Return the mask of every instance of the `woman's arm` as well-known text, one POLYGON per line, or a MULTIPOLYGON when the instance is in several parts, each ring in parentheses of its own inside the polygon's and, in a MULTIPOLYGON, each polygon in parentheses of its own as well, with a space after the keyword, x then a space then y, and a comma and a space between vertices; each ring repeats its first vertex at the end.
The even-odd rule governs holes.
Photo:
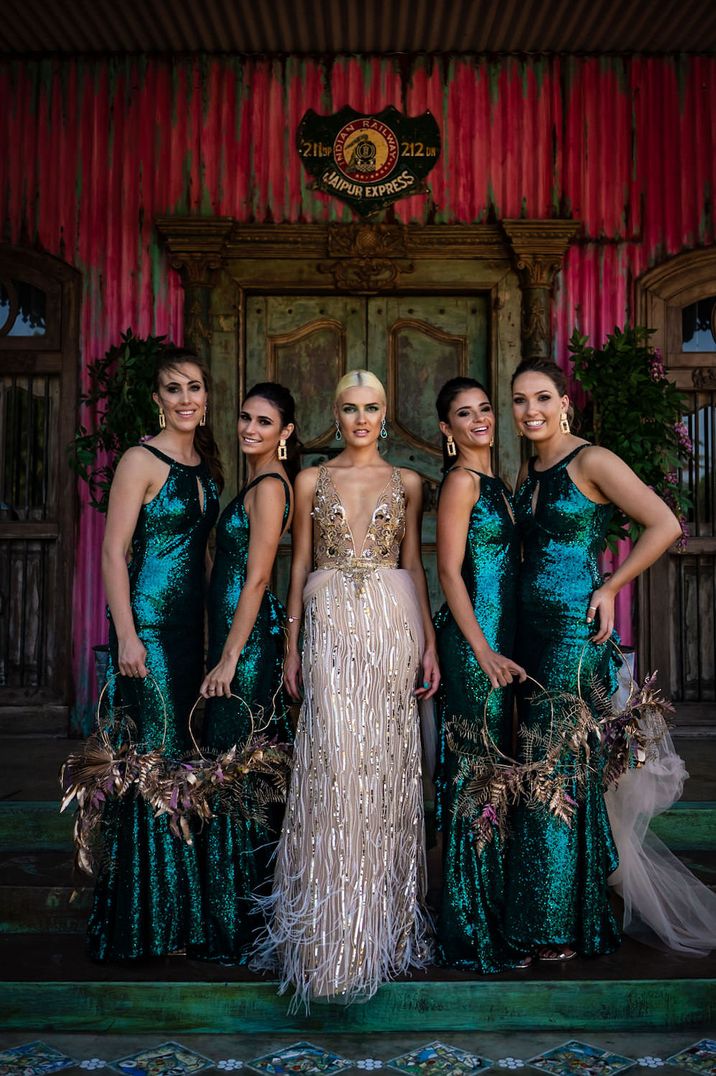
POLYGON ((432 697, 439 687, 440 675, 436 649, 435 634, 432 622, 426 579, 421 557, 420 535, 422 514, 422 483, 418 473, 401 467, 401 474, 406 495, 406 508, 405 531, 400 550, 400 565, 411 574, 420 606, 425 639, 422 660, 422 681, 415 693, 417 697, 426 699, 432 697))
POLYGON ((307 578, 312 568, 313 556, 313 525, 312 510, 318 472, 317 468, 307 468, 296 477, 294 493, 295 505, 292 532, 292 555, 290 583, 287 604, 287 636, 284 669, 284 682, 289 695, 295 699, 299 699, 302 685, 301 660, 298 647, 303 611, 303 593, 307 578))
POLYGON ((479 492, 479 478, 461 469, 454 469, 446 479, 442 487, 437 518, 437 553, 439 578, 451 612, 460 631, 469 644, 480 666, 494 688, 507 685, 516 675, 521 681, 525 679, 524 669, 512 660, 494 651, 490 646, 477 620, 462 574, 462 569, 471 513, 479 492))
POLYGON ((101 557, 103 583, 118 642, 118 672, 123 675, 143 678, 147 676, 146 649, 137 635, 130 603, 130 593, 127 557, 141 507, 156 484, 155 458, 138 446, 127 451, 119 461, 111 487, 101 557))
POLYGON ((614 627, 614 605, 616 596, 623 586, 638 576, 655 562, 679 537, 682 529, 672 511, 618 456, 604 448, 593 446, 580 453, 578 475, 592 484, 596 491, 619 508, 628 516, 644 528, 628 557, 605 583, 592 594, 586 620, 591 624, 599 614, 599 628, 592 640, 597 643, 607 641, 614 627))
POLYGON ((247 506, 250 522, 249 544, 246 577, 227 638, 217 665, 207 674, 199 691, 204 697, 229 696, 239 657, 253 629, 275 561, 282 532, 285 507, 285 489, 281 482, 267 477, 250 492, 251 501, 247 506))

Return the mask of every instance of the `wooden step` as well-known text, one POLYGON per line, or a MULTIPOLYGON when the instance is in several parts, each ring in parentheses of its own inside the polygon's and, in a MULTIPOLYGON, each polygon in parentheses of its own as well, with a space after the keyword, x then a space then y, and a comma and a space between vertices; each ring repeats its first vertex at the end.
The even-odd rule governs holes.
POLYGON ((50 1032, 98 1032, 111 1027, 114 1033, 153 1032, 160 1026, 163 1034, 289 1032, 301 1037, 309 1031, 356 1032, 546 1030, 599 1030, 707 1027, 716 1020, 716 958, 697 960, 649 949, 627 939, 617 954, 597 959, 577 959, 562 965, 538 963, 533 968, 481 978, 448 969, 431 968, 410 978, 384 985, 372 1001, 348 1006, 314 1001, 310 1015, 288 1015, 288 998, 277 996, 275 983, 243 969, 178 958, 122 965, 95 964, 85 958, 82 938, 17 935, 0 939, 0 1025, 5 1031, 50 1032))

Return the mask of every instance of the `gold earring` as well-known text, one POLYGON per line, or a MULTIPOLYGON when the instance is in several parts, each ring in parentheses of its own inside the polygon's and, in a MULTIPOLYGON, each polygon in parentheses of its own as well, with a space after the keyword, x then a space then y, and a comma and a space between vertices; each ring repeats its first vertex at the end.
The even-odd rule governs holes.
POLYGON ((278 448, 277 457, 279 461, 283 461, 287 460, 287 453, 286 440, 281 437, 278 448))
POLYGON ((160 406, 159 410, 158 417, 159 428, 162 430, 166 428, 166 422, 164 412, 160 406))
POLYGON ((494 437, 492 437, 489 443, 489 447, 493 447, 495 442, 494 439, 494 437))
POLYGON ((560 429, 562 433, 566 435, 570 433, 570 426, 567 414, 566 412, 561 412, 560 417, 560 429))
POLYGON ((199 424, 201 426, 206 426, 207 418, 207 411, 206 406, 199 424))
POLYGON ((456 457, 457 453, 457 449, 453 439, 452 435, 447 435, 447 455, 452 458, 456 457))

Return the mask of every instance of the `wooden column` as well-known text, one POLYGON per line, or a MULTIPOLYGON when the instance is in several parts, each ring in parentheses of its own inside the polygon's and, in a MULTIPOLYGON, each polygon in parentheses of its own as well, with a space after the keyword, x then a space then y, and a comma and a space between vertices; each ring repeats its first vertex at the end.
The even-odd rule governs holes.
POLYGON ((581 225, 576 221, 553 220, 514 220, 504 219, 501 223, 510 245, 522 293, 521 340, 523 359, 551 358, 552 346, 551 316, 554 280, 561 267, 570 240, 578 231, 581 225))

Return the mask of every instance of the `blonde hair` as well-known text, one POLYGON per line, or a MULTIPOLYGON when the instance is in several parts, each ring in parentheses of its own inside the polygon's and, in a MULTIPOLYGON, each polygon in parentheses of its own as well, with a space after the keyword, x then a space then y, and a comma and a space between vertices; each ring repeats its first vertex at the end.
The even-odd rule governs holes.
POLYGON ((378 394, 384 406, 386 403, 386 395, 384 387, 381 381, 370 371, 363 369, 348 371, 339 381, 336 386, 334 397, 334 402, 337 402, 343 393, 352 388, 359 387, 365 387, 373 389, 378 394))

